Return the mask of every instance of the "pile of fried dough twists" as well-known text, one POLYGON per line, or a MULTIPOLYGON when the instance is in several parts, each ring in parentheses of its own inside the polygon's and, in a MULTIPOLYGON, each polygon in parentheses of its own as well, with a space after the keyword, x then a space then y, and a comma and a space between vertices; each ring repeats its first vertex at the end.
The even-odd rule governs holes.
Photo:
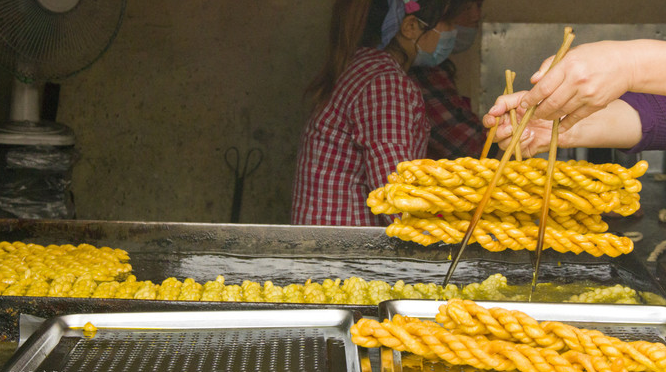
POLYGON ((534 372, 570 372, 666 371, 666 344, 643 341, 626 342, 598 331, 578 328, 560 322, 550 321, 539 322, 522 312, 500 308, 487 309, 469 300, 452 299, 440 307, 435 322, 398 315, 381 323, 373 319, 363 318, 351 327, 352 341, 357 345, 370 348, 384 346, 395 350, 408 352, 430 359, 442 360, 452 365, 467 365, 484 370, 534 372))
MULTIPOLYGON (((402 162, 388 178, 388 184, 371 192, 366 202, 374 214, 402 214, 386 230, 387 235, 426 245, 441 241, 448 244, 459 243, 465 234, 473 213, 481 200, 499 164, 499 160, 464 157, 453 160, 438 160, 424 159, 402 162)), ((553 184, 549 202, 550 211, 545 234, 544 248, 551 248, 559 252, 589 253, 594 256, 606 255, 614 257, 633 251, 633 242, 628 238, 606 233, 608 226, 601 218, 601 214, 613 212, 626 217, 640 209, 639 194, 642 184, 636 179, 646 173, 648 162, 640 161, 629 169, 616 164, 594 164, 584 161, 571 160, 566 162, 557 161, 553 175, 553 184)), ((538 221, 543 199, 548 160, 539 158, 530 158, 524 161, 509 161, 495 188, 471 239, 489 251, 517 250, 524 249, 535 250, 538 236, 538 221)))

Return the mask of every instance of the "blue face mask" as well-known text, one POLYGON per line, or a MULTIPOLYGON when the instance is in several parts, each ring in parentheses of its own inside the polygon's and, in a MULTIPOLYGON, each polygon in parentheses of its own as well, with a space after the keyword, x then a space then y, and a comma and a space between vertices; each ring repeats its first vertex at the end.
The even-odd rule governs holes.
POLYGON ((477 27, 469 27, 456 25, 457 34, 454 47, 452 51, 452 55, 458 53, 465 51, 471 47, 475 41, 478 29, 477 27))
POLYGON ((449 31, 440 31, 433 29, 434 31, 439 33, 440 37, 436 49, 431 53, 425 52, 418 47, 418 52, 415 60, 413 63, 414 66, 428 66, 430 67, 438 65, 445 61, 451 53, 454 47, 456 40, 457 31, 456 29, 449 31))

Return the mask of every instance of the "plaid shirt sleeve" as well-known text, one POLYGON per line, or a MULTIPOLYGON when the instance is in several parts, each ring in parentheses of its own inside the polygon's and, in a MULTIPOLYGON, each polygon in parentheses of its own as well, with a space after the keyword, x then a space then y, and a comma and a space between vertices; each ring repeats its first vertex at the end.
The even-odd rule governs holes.
MULTIPOLYGON (((425 114, 420 92, 413 82, 405 75, 388 74, 380 76, 373 80, 359 96, 353 108, 350 112, 351 120, 355 124, 352 137, 357 145, 363 149, 365 169, 364 181, 369 191, 384 186, 390 173, 394 172, 398 163, 403 161, 421 158, 425 156, 429 127, 425 114)), ((392 222, 393 217, 385 216, 387 224, 392 222)))
POLYGON ((413 67, 410 71, 410 75, 418 84, 422 92, 427 114, 432 126, 428 145, 427 156, 433 159, 453 159, 466 156, 475 157, 480 156, 485 140, 485 129, 478 116, 472 111, 469 99, 460 95, 452 78, 446 70, 440 67, 413 67))

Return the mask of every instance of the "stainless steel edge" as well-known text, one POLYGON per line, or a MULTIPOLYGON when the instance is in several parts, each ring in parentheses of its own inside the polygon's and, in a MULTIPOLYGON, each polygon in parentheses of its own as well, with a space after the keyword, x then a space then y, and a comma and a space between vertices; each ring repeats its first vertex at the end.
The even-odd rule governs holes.
POLYGON ((72 328, 82 327, 89 321, 98 328, 117 328, 121 329, 130 328, 153 329, 192 329, 205 328, 209 329, 222 328, 259 328, 305 326, 313 327, 324 326, 340 326, 348 322, 351 316, 351 312, 345 310, 327 309, 297 309, 293 310, 267 310, 221 311, 158 312, 75 314, 58 317, 65 327, 72 328))
MULTIPOLYGON (((603 304, 557 303, 532 303, 508 302, 476 301, 480 305, 487 308, 496 307, 521 311, 540 321, 584 322, 609 323, 666 324, 666 306, 640 305, 603 304)), ((398 314, 421 318, 435 318, 439 307, 447 301, 412 300, 389 300, 379 304, 379 317, 390 319, 393 315, 398 314)))
POLYGON ((2 372, 29 371, 35 371, 38 367, 42 360, 44 360, 58 343, 65 331, 64 323, 60 319, 53 318, 44 322, 38 331, 33 334, 21 347, 3 367, 2 372), (25 352, 21 352, 21 349, 26 350, 25 352))

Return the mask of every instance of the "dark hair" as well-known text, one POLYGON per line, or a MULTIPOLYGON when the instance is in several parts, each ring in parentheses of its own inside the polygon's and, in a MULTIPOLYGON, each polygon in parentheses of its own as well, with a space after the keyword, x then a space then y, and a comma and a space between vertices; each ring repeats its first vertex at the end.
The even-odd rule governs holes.
POLYGON ((336 0, 333 6, 330 27, 326 61, 322 69, 315 77, 306 89, 305 94, 310 94, 316 107, 329 100, 337 79, 346 67, 358 47, 367 22, 369 10, 373 0, 336 0))
POLYGON ((360 46, 367 47, 375 47, 381 44, 381 29, 385 18, 389 10, 388 1, 376 1, 376 0, 371 3, 368 13, 367 20, 363 33, 361 37, 360 46))
MULTIPOLYGON (((326 62, 322 69, 304 91, 306 95, 310 95, 315 108, 319 108, 329 100, 337 80, 349 63, 357 49, 361 47, 377 47, 381 41, 381 28, 388 11, 388 0, 336 0, 333 6, 326 62)), ((454 18, 458 11, 463 0, 418 0, 420 9, 412 14, 427 24, 427 27, 432 28, 440 21, 454 18)), ((386 48, 396 51, 407 59, 406 53, 393 38, 386 48)))
POLYGON ((456 17, 461 10, 461 6, 465 0, 452 0, 446 1, 424 0, 419 0, 418 2, 420 9, 412 14, 425 23, 427 30, 434 28, 440 21, 449 21, 456 17))

